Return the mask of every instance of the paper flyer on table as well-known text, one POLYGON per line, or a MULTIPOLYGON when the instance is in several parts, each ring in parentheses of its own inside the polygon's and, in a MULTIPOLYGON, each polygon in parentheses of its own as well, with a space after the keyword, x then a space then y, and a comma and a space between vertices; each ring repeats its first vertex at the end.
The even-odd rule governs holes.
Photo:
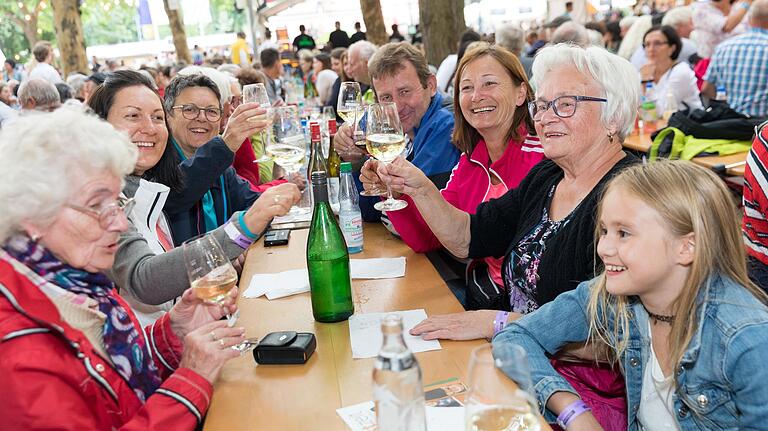
MULTIPOLYGON (((427 427, 427 431, 462 431, 464 428, 464 407, 425 407, 427 427)), ((342 419, 351 431, 376 431, 377 429, 374 404, 373 400, 355 405, 337 409, 337 413, 342 419)))
POLYGON ((375 357, 381 347, 383 338, 381 332, 381 321, 387 314, 399 314, 403 320, 403 335, 406 343, 413 353, 442 349, 438 340, 424 340, 420 337, 410 335, 409 330, 428 317, 424 309, 416 309, 418 310, 397 311, 382 313, 355 314, 349 318, 349 324, 350 338, 353 358, 368 358, 375 357))

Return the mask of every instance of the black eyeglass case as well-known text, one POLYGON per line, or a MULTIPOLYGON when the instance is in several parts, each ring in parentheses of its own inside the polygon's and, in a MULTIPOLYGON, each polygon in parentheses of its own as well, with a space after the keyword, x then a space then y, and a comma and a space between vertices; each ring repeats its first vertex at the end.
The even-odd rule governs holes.
POLYGON ((253 351, 253 355, 256 362, 263 365, 268 364, 305 364, 315 350, 316 346, 316 339, 314 333, 309 333, 290 331, 281 331, 267 334, 259 343, 253 351))

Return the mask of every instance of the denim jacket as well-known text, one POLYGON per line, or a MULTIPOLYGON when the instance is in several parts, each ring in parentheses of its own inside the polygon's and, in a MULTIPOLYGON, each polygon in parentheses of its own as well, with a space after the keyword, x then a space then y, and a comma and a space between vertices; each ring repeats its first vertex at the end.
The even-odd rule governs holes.
MULTIPOLYGON (((765 361, 768 356, 768 308, 749 292, 727 277, 714 274, 700 290, 697 300, 697 329, 675 373, 676 386, 673 394, 674 414, 682 430, 768 430, 768 368, 765 361)), ((536 311, 511 324, 494 338, 493 343, 514 343, 522 346, 528 353, 533 381, 542 413, 548 421, 554 422, 555 416, 544 408, 549 397, 559 391, 577 393, 552 367, 547 356, 555 353, 568 343, 586 341, 589 330, 587 307, 591 285, 597 280, 583 282, 574 290, 562 294, 536 311)), ((628 407, 628 430, 640 430, 637 418, 644 372, 650 353, 648 316, 639 300, 635 298, 630 305, 629 346, 619 359, 626 380, 628 407)), ((608 328, 612 331, 614 322, 610 320, 608 328)))

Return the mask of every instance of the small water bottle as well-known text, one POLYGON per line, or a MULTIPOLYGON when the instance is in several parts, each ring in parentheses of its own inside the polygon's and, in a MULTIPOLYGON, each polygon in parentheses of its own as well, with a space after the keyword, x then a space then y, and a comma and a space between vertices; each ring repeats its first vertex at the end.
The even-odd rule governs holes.
POLYGON ((727 102, 727 97, 726 90, 724 85, 717 85, 716 89, 716 93, 715 100, 723 102, 727 102))
POLYGON ((376 359, 373 374, 374 397, 378 431, 398 431, 402 430, 417 431, 426 431, 425 402, 422 383, 422 373, 416 358, 406 345, 403 336, 402 316, 392 314, 386 316, 382 321, 381 326, 383 337, 382 347, 376 359))
POLYGON ((339 219, 343 235, 347 244, 348 252, 351 254, 363 251, 363 228, 358 193, 352 174, 351 162, 342 162, 340 166, 339 193, 338 195, 339 207, 339 219))

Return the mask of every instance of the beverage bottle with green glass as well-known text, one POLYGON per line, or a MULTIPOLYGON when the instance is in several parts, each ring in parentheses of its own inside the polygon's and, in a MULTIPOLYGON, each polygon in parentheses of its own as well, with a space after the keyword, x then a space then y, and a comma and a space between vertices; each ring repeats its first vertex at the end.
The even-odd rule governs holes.
POLYGON ((339 208, 339 202, 338 198, 340 182, 340 168, 341 160, 334 148, 333 141, 337 132, 337 124, 335 119, 329 119, 327 122, 327 129, 329 137, 329 142, 327 162, 328 166, 328 175, 330 199, 331 205, 335 212, 338 212, 339 208))
POLYGON ((307 244, 307 261, 313 316, 317 322, 336 322, 345 320, 353 314, 354 309, 352 301, 349 256, 343 234, 334 216, 329 203, 326 172, 322 171, 311 172, 311 182, 313 187, 314 207, 307 244))
MULTIPOLYGON (((316 122, 310 122, 309 127, 311 139, 310 150, 310 157, 307 169, 307 178, 311 180, 312 173, 321 171, 325 173, 328 179, 328 165, 323 155, 321 144, 321 135, 320 124, 316 122)), ((310 190, 314 191, 314 185, 310 184, 310 190)))

